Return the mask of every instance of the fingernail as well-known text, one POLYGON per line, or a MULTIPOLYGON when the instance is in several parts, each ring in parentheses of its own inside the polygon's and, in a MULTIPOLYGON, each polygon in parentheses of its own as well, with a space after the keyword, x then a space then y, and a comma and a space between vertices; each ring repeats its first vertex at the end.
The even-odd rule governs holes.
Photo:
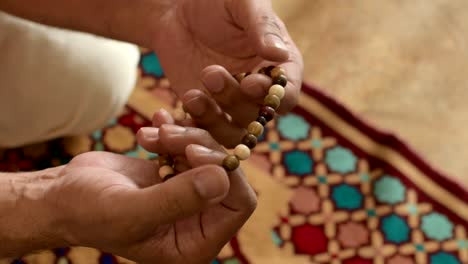
POLYGON ((158 128, 148 127, 143 127, 141 128, 140 129, 142 134, 145 140, 154 141, 159 139, 159 130, 158 128))
POLYGON ((221 92, 224 88, 225 84, 224 79, 220 73, 213 71, 207 73, 203 76, 202 81, 205 86, 210 92, 217 93, 221 92))
POLYGON ((278 35, 270 33, 266 33, 264 41, 266 46, 274 47, 278 49, 280 49, 286 51, 287 49, 283 41, 278 35))
POLYGON ((202 171, 201 171, 194 175, 193 182, 196 190, 201 197, 207 200, 213 200, 225 196, 228 190, 227 179, 222 177, 227 177, 226 172, 222 168, 218 167, 208 167, 202 171))
POLYGON ((200 145, 193 144, 189 146, 195 154, 199 156, 203 156, 208 155, 213 153, 214 152, 210 149, 200 145))
POLYGON ((186 131, 186 128, 180 126, 169 124, 165 124, 161 126, 161 129, 168 133, 172 134, 176 134, 183 133, 186 131))
POLYGON ((205 114, 206 110, 206 105, 199 96, 196 98, 192 99, 185 103, 184 106, 189 113, 193 116, 199 117, 205 114))

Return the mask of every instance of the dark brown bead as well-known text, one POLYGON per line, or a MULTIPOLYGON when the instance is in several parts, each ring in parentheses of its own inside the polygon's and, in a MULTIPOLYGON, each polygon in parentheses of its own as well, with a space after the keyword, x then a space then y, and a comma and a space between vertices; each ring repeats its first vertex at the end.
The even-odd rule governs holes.
POLYGON ((264 100, 264 105, 267 106, 268 106, 276 110, 280 105, 280 98, 278 96, 274 95, 267 95, 264 100))
POLYGON ((287 83, 287 77, 284 75, 279 75, 278 77, 274 78, 273 79, 273 84, 277 84, 280 85, 284 87, 286 87, 287 83))
POLYGON ((264 126, 266 125, 268 121, 264 118, 266 117, 260 116, 259 116, 256 121, 263 125, 264 126))
POLYGON ((261 74, 267 74, 265 73, 266 67, 262 67, 264 68, 259 69, 258 73, 261 74))
POLYGON ((240 163, 238 159, 235 155, 229 155, 223 160, 222 165, 226 171, 230 172, 236 170, 240 165, 240 163))
POLYGON ((166 176, 165 176, 163 180, 164 182, 174 177, 175 176, 177 175, 175 174, 170 174, 166 176))
POLYGON ((269 66, 265 68, 265 73, 266 75, 271 77, 271 71, 276 67, 274 66, 269 66))
POLYGON ((264 117, 267 121, 268 122, 272 120, 274 118, 275 114, 275 110, 271 107, 267 106, 263 106, 259 111, 259 116, 260 116, 264 117))
POLYGON ((174 162, 171 156, 170 156, 166 154, 162 154, 164 155, 160 155, 158 159, 159 165, 161 167, 168 165, 168 166, 172 166, 174 163, 174 162))
POLYGON ((255 148, 255 147, 257 144, 257 137, 255 135, 251 134, 247 134, 247 135, 243 137, 241 142, 245 145, 251 149, 255 148))

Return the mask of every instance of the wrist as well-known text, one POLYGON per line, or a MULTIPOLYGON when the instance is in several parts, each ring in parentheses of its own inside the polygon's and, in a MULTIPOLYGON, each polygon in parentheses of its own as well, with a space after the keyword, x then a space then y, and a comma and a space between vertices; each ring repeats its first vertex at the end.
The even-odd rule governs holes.
POLYGON ((54 168, 42 171, 27 173, 18 173, 0 174, 0 241, 0 257, 17 257, 37 250, 61 247, 66 245, 62 238, 61 231, 57 226, 57 212, 53 210, 53 205, 46 198, 46 194, 49 188, 56 179, 61 168, 54 168))

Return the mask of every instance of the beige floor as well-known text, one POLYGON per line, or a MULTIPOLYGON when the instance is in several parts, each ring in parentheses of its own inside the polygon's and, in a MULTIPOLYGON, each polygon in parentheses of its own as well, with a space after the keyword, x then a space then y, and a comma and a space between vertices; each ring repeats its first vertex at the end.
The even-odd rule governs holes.
POLYGON ((319 86, 335 96, 353 110, 377 126, 397 133, 437 168, 468 185, 468 1, 464 0, 387 0, 383 1, 367 0, 344 1, 340 0, 274 0, 275 9, 285 21, 292 36, 303 53, 305 62, 305 81, 319 86))

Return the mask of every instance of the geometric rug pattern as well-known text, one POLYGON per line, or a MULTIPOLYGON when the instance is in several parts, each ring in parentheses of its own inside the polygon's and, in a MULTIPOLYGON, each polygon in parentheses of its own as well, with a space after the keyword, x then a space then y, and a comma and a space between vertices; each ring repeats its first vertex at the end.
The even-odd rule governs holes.
MULTIPOLYGON (((251 159, 243 165, 249 181, 258 193, 259 203, 257 210, 245 226, 222 251, 213 264, 264 263, 403 264, 421 263, 442 264, 457 264, 468 263, 468 192, 439 173, 394 135, 376 129, 362 121, 340 104, 316 88, 304 85, 299 105, 291 113, 277 118, 267 127, 251 159)), ((18 149, 0 151, 0 171, 33 170, 67 163, 73 156, 86 151, 103 150, 146 159, 155 159, 157 155, 147 152, 136 144, 135 133, 141 126, 149 126, 151 114, 161 107, 171 110, 179 104, 169 89, 170 85, 154 53, 143 51, 140 66, 140 79, 126 109, 105 127, 88 136, 63 139, 18 149)), ((94 249, 82 248, 63 248, 48 251, 0 263, 38 263, 42 264, 91 263, 132 263, 127 260, 94 249)))

